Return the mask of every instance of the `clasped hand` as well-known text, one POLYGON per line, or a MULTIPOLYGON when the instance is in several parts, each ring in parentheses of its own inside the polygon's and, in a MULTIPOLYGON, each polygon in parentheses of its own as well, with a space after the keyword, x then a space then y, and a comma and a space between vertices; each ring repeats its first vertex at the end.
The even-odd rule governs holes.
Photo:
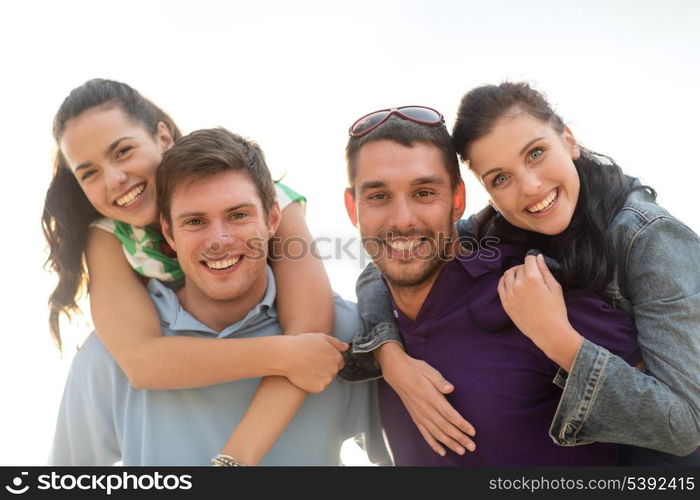
POLYGON ((341 352, 347 350, 348 344, 324 333, 303 333, 295 335, 285 335, 281 337, 285 342, 285 353, 286 363, 282 374, 288 378, 294 385, 307 392, 314 393, 322 392, 330 383, 344 365, 344 361, 341 352))
POLYGON ((504 273, 498 284, 498 292, 503 308, 518 329, 524 334, 551 359, 567 371, 571 368, 582 339, 569 322, 562 288, 547 267, 542 255, 535 256, 528 255, 522 265, 515 266, 504 273))

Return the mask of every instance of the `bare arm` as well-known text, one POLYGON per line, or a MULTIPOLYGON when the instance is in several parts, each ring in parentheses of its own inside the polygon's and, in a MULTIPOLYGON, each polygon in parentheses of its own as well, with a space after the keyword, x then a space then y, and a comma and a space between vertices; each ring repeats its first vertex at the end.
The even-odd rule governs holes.
MULTIPOLYGON (((303 208, 300 203, 294 203, 284 209, 271 257, 277 286, 277 307, 280 317, 280 322, 286 335, 293 335, 305 332, 318 332, 331 333, 333 329, 334 311, 332 291, 322 262, 311 253, 313 239, 305 223, 303 208)), ((222 452, 250 465, 258 464, 287 426, 303 403, 307 393, 283 377, 267 377, 261 383, 249 408, 224 448, 222 452)), ((337 366, 342 369, 342 358, 337 366)))
POLYGON ((166 337, 162 334, 157 312, 145 288, 126 260, 120 243, 114 236, 100 229, 95 228, 90 231, 87 247, 87 261, 90 279, 90 297, 91 311, 97 334, 125 373, 134 387, 152 389, 178 389, 198 387, 246 378, 273 375, 294 376, 295 380, 311 382, 326 378, 337 366, 337 349, 329 347, 327 342, 312 336, 297 339, 272 336, 253 339, 207 339, 182 336, 166 337))
POLYGON ((303 206, 298 202, 290 205, 284 209, 271 254, 272 265, 277 285, 277 299, 276 306, 284 334, 294 334, 306 332, 320 332, 332 334, 334 318, 333 293, 322 261, 317 257, 314 240, 306 224, 303 206))

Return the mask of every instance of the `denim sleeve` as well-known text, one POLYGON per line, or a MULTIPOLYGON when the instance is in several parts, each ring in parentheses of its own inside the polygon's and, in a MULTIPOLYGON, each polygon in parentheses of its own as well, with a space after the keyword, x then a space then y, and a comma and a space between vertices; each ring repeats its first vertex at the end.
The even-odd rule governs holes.
POLYGON ((359 277, 356 286, 359 310, 362 322, 362 331, 353 339, 351 347, 345 356, 345 366, 338 375, 346 381, 358 381, 381 377, 381 370, 374 357, 373 351, 385 343, 392 341, 402 343, 397 323, 393 315, 393 309, 388 289, 381 279, 380 274, 374 264, 369 263, 359 277))
POLYGON ((550 430, 551 438, 560 445, 574 445, 597 441, 634 445, 679 455, 686 455, 695 450, 700 442, 700 315, 700 240, 696 234, 677 220, 661 215, 642 227, 636 232, 618 269, 625 296, 630 300, 638 332, 638 341, 646 366, 644 374, 603 348, 584 339, 568 377, 561 369, 554 382, 565 388, 550 430))

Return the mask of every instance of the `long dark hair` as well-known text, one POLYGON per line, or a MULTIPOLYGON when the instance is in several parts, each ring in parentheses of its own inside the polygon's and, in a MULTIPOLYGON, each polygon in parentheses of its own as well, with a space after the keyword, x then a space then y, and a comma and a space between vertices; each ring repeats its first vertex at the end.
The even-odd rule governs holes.
MULTIPOLYGON (((42 229, 50 250, 45 266, 58 275, 58 283, 49 299, 49 328, 54 341, 60 351, 61 343, 59 319, 62 312, 70 318, 78 309, 77 301, 86 288, 86 272, 83 259, 89 224, 100 216, 87 198, 58 148, 54 160, 53 177, 47 191, 42 218, 42 229)), ((89 109, 100 106, 119 108, 134 122, 142 125, 155 136, 159 122, 163 122, 169 130, 174 140, 181 136, 179 129, 167 114, 127 84, 103 79, 92 79, 71 91, 61 105, 54 118, 53 135, 58 146, 68 121, 89 109)))
MULTIPOLYGON (((615 255, 612 240, 608 229, 630 193, 638 189, 647 189, 655 198, 656 194, 649 186, 632 186, 633 179, 626 176, 612 158, 581 147, 581 155, 574 162, 580 181, 579 197, 571 222, 565 231, 555 236, 544 235, 515 227, 490 206, 482 210, 477 217, 477 237, 494 234, 506 240, 518 242, 531 247, 538 248, 558 259, 563 266, 558 277, 563 285, 571 289, 588 292, 602 292, 612 279, 615 268, 615 255)), ((553 110, 542 93, 523 82, 505 82, 499 85, 488 85, 475 88, 462 97, 452 135, 455 148, 463 161, 468 163, 470 147, 475 141, 489 133, 501 118, 515 111, 525 112, 542 121, 548 123, 560 134, 564 132, 564 122, 553 110)))

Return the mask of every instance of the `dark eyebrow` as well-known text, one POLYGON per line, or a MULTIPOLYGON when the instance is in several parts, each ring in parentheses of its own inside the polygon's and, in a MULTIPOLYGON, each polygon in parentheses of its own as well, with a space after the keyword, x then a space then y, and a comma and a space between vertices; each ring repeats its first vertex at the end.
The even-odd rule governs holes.
POLYGON ((108 156, 118 147, 119 143, 125 140, 134 139, 133 137, 126 136, 118 139, 111 143, 105 151, 104 156, 108 156))
POLYGON ((206 214, 203 212, 194 211, 190 211, 188 212, 184 212, 176 216, 175 219, 183 219, 189 217, 197 216, 198 217, 204 216, 206 214))
POLYGON ((252 202, 244 202, 226 209, 224 212, 227 213, 233 212, 239 210, 243 208, 251 208, 255 209, 256 207, 254 203, 252 202))
POLYGON ((417 179, 412 182, 412 185, 434 184, 441 185, 445 184, 445 180, 438 176, 427 176, 423 177, 417 179))
MULTIPOLYGON (((544 139, 544 135, 531 140, 523 146, 519 152, 519 156, 523 155, 527 151, 530 146, 540 140, 544 139)), ((497 167, 489 170, 481 176, 482 180, 492 173, 502 170, 503 169, 499 167, 497 167)))
MULTIPOLYGON (((189 217, 199 217, 206 216, 206 212, 196 211, 185 212, 179 214, 174 218, 180 220, 189 217)), ((228 208, 222 211, 225 213, 233 212, 242 208, 246 208, 250 207, 255 208, 255 204, 250 202, 246 202, 228 208)))
MULTIPOLYGON (((411 185, 416 185, 433 184, 444 185, 445 183, 441 177, 437 176, 428 176, 424 177, 421 177, 411 182, 411 185)), ((382 181, 367 181, 360 186, 359 191, 361 193, 367 190, 379 188, 386 187, 386 183, 382 181)))
POLYGON ((75 168, 74 173, 77 173, 79 170, 88 168, 89 167, 93 164, 92 163, 88 161, 89 162, 85 162, 79 165, 75 168))
MULTIPOLYGON (((111 143, 105 151, 104 156, 106 157, 110 155, 118 146, 121 141, 129 139, 133 139, 133 137, 126 136, 118 139, 111 143)), ((82 163, 75 168, 74 172, 76 173, 81 170, 92 166, 92 162, 89 161, 82 163)))
POLYGON ((544 136, 542 136, 531 140, 522 147, 519 153, 519 155, 520 155, 524 154, 529 147, 534 143, 542 139, 544 139, 544 136))
POLYGON ((503 170, 501 169, 503 168, 497 167, 489 170, 481 176, 481 180, 483 180, 489 175, 492 173, 503 170))
POLYGON ((359 192, 361 193, 367 190, 372 189, 384 187, 386 186, 386 183, 382 181, 368 181, 363 183, 360 187, 359 192))

